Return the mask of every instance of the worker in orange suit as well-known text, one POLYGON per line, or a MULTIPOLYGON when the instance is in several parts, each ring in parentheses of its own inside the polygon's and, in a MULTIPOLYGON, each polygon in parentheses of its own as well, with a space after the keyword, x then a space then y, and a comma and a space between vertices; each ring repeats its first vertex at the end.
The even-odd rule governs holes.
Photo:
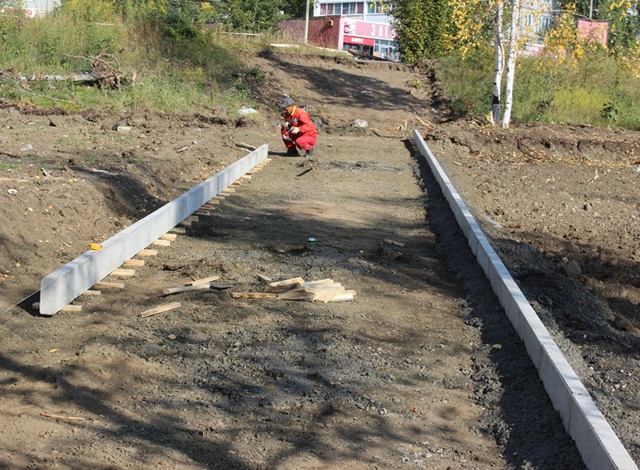
POLYGON ((304 109, 297 107, 293 99, 286 95, 280 106, 284 120, 281 126, 281 132, 284 143, 287 148, 287 155, 299 155, 297 148, 305 150, 305 155, 310 161, 314 160, 313 153, 317 138, 317 130, 315 125, 308 114, 304 109))

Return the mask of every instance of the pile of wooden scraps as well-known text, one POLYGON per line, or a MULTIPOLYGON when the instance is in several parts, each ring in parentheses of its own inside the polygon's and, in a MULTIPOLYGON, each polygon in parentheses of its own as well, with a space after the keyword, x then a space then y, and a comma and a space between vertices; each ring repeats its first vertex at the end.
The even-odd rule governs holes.
POLYGON ((276 282, 270 283, 263 292, 243 293, 237 292, 231 294, 235 298, 275 298, 283 300, 297 300, 313 302, 330 302, 352 300, 357 293, 353 290, 346 290, 339 282, 335 282, 331 279, 326 279, 308 282, 304 282, 303 278, 298 277, 276 282))

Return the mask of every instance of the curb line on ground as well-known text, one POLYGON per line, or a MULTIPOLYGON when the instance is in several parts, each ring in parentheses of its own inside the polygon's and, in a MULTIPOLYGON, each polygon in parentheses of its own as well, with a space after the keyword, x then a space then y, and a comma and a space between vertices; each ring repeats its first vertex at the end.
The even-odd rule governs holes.
POLYGON ((206 202, 224 190, 245 173, 267 158, 269 146, 265 144, 165 205, 102 243, 101 250, 87 252, 42 279, 40 291, 40 314, 51 316, 120 266, 196 211, 206 202))
POLYGON ((590 470, 639 470, 634 462, 576 374, 495 251, 491 246, 474 217, 418 131, 414 129, 414 140, 439 184, 479 264, 485 273, 516 331, 525 344, 526 349, 535 366, 554 407, 561 415, 565 429, 574 440, 585 464, 590 470))

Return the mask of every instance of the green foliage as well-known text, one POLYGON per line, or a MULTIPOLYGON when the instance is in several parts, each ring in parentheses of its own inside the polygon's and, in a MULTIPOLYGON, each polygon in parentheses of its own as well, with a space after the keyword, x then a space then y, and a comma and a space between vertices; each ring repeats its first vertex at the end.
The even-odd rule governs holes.
POLYGON ((445 36, 448 30, 450 22, 450 12, 447 0, 432 0, 428 2, 421 0, 392 0, 393 10, 393 23, 396 33, 396 37, 400 54, 405 62, 411 63, 420 59, 439 56, 444 52, 445 36))
POLYGON ((260 32, 273 30, 277 22, 285 19, 281 13, 286 3, 284 0, 221 0, 220 9, 221 13, 219 16, 223 22, 229 29, 240 32, 260 32))
MULTIPOLYGON (((243 41, 199 27, 201 10, 188 12, 180 7, 188 2, 118 0, 102 5, 100 0, 65 0, 60 10, 43 18, 27 19, 20 15, 0 15, 0 37, 5 34, 6 40, 0 39, 0 62, 2 68, 11 69, 22 75, 56 74, 63 77, 91 71, 93 61, 97 56, 109 57, 109 64, 122 74, 122 86, 116 90, 62 80, 25 82, 5 73, 0 82, 0 97, 40 106, 56 106, 75 111, 87 107, 98 107, 115 111, 130 110, 136 111, 151 110, 211 113, 233 115, 240 104, 245 102, 248 90, 238 86, 237 79, 244 67, 237 51, 244 46, 243 41)), ((255 70, 254 80, 260 80, 259 70, 255 70)), ((197 3, 198 10, 205 4, 197 3)))
MULTIPOLYGON (((615 125, 640 131, 640 80, 624 70, 619 62, 602 50, 582 59, 575 68, 572 63, 561 62, 549 57, 534 58, 520 57, 515 77, 513 116, 529 122, 536 121, 559 122, 600 126, 615 125)), ((445 92, 451 99, 456 111, 463 114, 489 114, 490 95, 493 63, 488 49, 467 55, 464 60, 458 55, 451 54, 440 61, 441 81, 445 92)))
POLYGON ((608 123, 614 124, 618 122, 620 115, 620 105, 614 98, 609 100, 605 101, 601 113, 601 115, 605 120, 608 123))

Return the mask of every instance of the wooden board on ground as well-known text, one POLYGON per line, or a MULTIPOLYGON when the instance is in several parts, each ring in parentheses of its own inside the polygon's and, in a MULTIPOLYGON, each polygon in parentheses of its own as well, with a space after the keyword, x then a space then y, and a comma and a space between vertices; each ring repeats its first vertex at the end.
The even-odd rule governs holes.
POLYGON ((125 261, 122 265, 122 266, 127 267, 139 267, 144 266, 145 262, 144 260, 132 259, 125 261))
POLYGON ((132 277, 134 276, 136 271, 133 269, 126 269, 118 268, 110 273, 111 276, 124 277, 132 277))
POLYGON ((107 289, 122 289, 126 286, 125 285, 121 283, 107 282, 99 282, 95 284, 94 284, 93 288, 94 290, 107 289))
POLYGON ((233 298, 237 298, 258 299, 271 298, 275 298, 279 295, 274 293, 256 292, 251 292, 243 293, 239 292, 235 292, 231 294, 233 298))
POLYGON ((209 289, 210 287, 209 283, 202 283, 200 284, 187 286, 183 286, 168 288, 163 289, 163 294, 168 295, 183 292, 209 289))
POLYGON ((144 311, 140 313, 140 317, 146 317, 150 316, 180 307, 182 303, 178 302, 174 302, 162 305, 144 311))
POLYGON ((91 290, 87 290, 81 295, 92 296, 98 296, 102 294, 103 293, 99 290, 93 290, 89 289, 91 290))
POLYGON ((141 257, 148 256, 155 256, 158 254, 158 250, 152 249, 144 249, 137 254, 137 256, 143 256, 141 257))
POLYGON ((185 284, 185 286, 191 286, 212 282, 219 279, 221 277, 217 275, 213 275, 215 276, 212 276, 200 279, 194 280, 185 284))

